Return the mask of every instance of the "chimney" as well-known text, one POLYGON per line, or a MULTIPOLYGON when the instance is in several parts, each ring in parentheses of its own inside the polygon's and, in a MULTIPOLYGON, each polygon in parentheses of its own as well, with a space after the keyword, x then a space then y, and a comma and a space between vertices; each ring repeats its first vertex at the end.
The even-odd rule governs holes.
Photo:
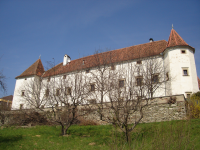
POLYGON ((150 37, 149 42, 153 42, 154 41, 152 37, 151 39, 150 37))
POLYGON ((71 59, 66 53, 64 56, 63 62, 63 66, 64 66, 71 61, 71 59))

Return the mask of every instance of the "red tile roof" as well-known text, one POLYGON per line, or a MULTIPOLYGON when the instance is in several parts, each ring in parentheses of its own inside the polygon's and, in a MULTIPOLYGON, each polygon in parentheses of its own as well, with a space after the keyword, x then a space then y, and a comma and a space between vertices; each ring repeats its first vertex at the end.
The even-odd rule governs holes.
POLYGON ((168 42, 167 47, 182 46, 189 46, 181 37, 174 29, 172 29, 170 34, 168 42))
POLYGON ((34 63, 20 75, 15 78, 17 78, 29 76, 33 75, 42 76, 45 71, 41 61, 41 59, 39 59, 34 63))
POLYGON ((100 65, 112 63, 116 63, 118 62, 125 61, 142 58, 152 56, 158 55, 163 52, 166 48, 167 44, 167 41, 163 40, 159 40, 161 41, 158 41, 147 43, 129 47, 124 48, 110 51, 93 55, 74 60, 73 60, 69 63, 66 65, 64 67, 62 62, 51 69, 45 72, 46 73, 42 76, 45 77, 46 77, 54 75, 62 74, 78 70, 94 67, 100 65), (99 61, 96 60, 97 56, 99 59, 99 61), (84 60, 84 65, 83 63, 84 60))
POLYGON ((1 99, 12 101, 13 99, 13 95, 11 95, 4 97, 0 98, 1 99))

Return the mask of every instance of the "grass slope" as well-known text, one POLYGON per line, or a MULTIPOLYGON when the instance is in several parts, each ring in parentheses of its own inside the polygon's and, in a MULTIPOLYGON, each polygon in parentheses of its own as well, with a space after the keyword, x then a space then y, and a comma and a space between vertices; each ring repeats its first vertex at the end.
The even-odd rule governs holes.
POLYGON ((122 133, 118 128, 114 128, 110 125, 103 126, 77 126, 77 125, 70 127, 68 135, 64 136, 60 136, 60 126, 39 126, 28 128, 22 128, 10 127, 6 128, 1 127, 0 132, 0 149, 7 150, 25 150, 29 149, 46 150, 75 150, 92 150, 99 149, 97 150, 118 149, 170 149, 200 149, 200 119, 196 119, 188 121, 176 121, 155 123, 139 124, 132 133, 132 141, 129 146, 124 140, 124 137, 122 133))

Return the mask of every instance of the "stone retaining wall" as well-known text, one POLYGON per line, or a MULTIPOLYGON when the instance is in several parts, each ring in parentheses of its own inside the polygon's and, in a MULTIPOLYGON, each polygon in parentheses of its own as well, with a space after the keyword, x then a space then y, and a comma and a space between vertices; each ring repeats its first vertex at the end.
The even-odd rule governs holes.
MULTIPOLYGON (((164 121, 179 120, 186 119, 186 115, 187 111, 185 98, 184 95, 177 95, 172 97, 176 97, 176 102, 173 104, 169 104, 169 101, 170 97, 161 97, 155 98, 152 100, 151 100, 150 104, 143 109, 144 116, 141 122, 147 123, 150 122, 159 122, 164 121)), ((103 113, 104 115, 103 120, 104 121, 100 120, 100 116, 99 114, 95 108, 95 105, 92 112, 86 116, 83 117, 86 119, 95 121, 100 124, 108 124, 109 120, 108 122, 107 116, 113 115, 112 114, 111 110, 107 107, 105 107, 109 105, 109 103, 106 103, 104 107, 103 113)), ((10 116, 5 118, 5 124, 11 122, 8 120, 12 120, 12 116, 22 113, 21 111, 17 110, 13 111, 2 112, 7 116, 10 116)), ((137 116, 139 116, 139 112, 135 113, 129 118, 130 122, 130 123, 134 121, 137 116)), ((50 111, 53 109, 49 108, 45 108, 44 110, 46 111, 50 111)), ((78 106, 79 109, 84 107, 82 106, 78 106)), ((1 126, 1 121, 0 124, 1 126)))

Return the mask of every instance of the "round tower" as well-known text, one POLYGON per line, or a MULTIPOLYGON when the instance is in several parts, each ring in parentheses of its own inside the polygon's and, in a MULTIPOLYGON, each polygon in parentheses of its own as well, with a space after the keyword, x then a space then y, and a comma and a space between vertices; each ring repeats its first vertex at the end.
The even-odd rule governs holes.
POLYGON ((166 73, 170 76, 169 86, 171 93, 170 92, 171 95, 184 94, 186 98, 189 98, 192 93, 197 92, 199 88, 198 87, 197 75, 195 61, 194 57, 195 49, 187 44, 176 31, 172 28, 169 38, 168 42, 167 47, 164 52, 165 65, 167 66, 169 72, 166 73))

